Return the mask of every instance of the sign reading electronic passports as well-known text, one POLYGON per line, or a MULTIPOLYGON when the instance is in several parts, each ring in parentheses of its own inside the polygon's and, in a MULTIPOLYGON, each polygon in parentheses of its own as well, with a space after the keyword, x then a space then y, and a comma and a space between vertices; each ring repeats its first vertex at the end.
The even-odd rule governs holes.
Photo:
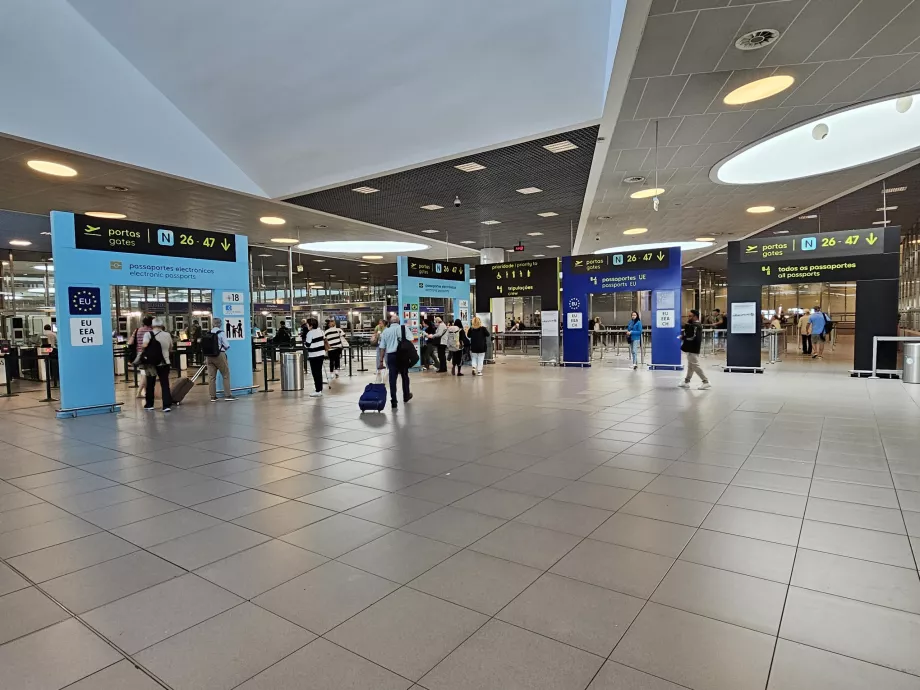
POLYGON ((559 279, 559 264, 556 258, 549 258, 484 265, 478 266, 476 287, 477 303, 484 308, 492 298, 509 298, 525 296, 537 296, 541 298, 540 309, 547 310, 554 310, 558 308, 559 279))

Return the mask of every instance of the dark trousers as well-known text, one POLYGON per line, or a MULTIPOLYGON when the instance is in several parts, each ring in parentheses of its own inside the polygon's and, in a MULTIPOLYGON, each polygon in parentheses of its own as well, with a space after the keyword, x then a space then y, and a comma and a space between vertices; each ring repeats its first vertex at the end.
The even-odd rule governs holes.
POLYGON ((447 346, 445 345, 437 344, 438 372, 447 372, 447 346))
POLYGON ((324 356, 319 356, 317 357, 309 357, 309 364, 316 392, 322 392, 323 388, 323 364, 324 356))
POLYGON ((327 355, 329 359, 330 372, 340 370, 341 366, 341 362, 342 348, 335 348, 328 351, 327 355))
POLYGON ((459 350, 450 353, 452 367, 456 367, 457 372, 459 373, 462 365, 463 357, 463 350, 459 350))
POLYGON ((408 369, 400 368, 397 362, 397 353, 386 353, 386 361, 389 378, 389 386, 391 401, 395 403, 397 400, 397 377, 401 377, 402 385, 403 401, 407 399, 410 393, 410 386, 408 369))
POLYGON ((801 338, 802 346, 802 350, 803 354, 808 355, 812 354, 812 350, 811 335, 802 335, 801 338))
POLYGON ((170 408, 172 405, 170 390, 169 378, 170 368, 167 366, 156 367, 157 376, 146 375, 145 407, 154 407, 154 397, 156 381, 159 378, 162 394, 163 409, 170 408))
POLYGON ((435 352, 435 346, 431 344, 426 344, 422 346, 421 353, 421 365, 424 367, 431 366, 433 361, 436 367, 438 363, 435 352))

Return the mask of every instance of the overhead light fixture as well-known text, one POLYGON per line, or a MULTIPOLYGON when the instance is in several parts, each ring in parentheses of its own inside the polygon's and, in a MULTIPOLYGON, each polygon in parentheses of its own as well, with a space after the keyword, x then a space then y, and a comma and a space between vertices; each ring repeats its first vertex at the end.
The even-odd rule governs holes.
POLYGON ((288 265, 286 264, 276 264, 275 267, 287 268, 288 265))
POLYGON ((482 165, 474 162, 469 162, 454 166, 456 168, 465 172, 472 172, 481 170, 486 168, 482 165))
POLYGON ((809 215, 805 215, 799 216, 799 219, 814 219, 818 218, 818 214, 807 214, 809 215))
POLYGON ((876 225, 886 225, 891 223, 891 221, 889 220, 883 220, 879 221, 875 221, 871 224, 876 225))
POLYGON ((711 169, 710 176, 713 181, 724 184, 765 184, 806 178, 844 170, 892 157, 920 147, 920 108, 911 108, 907 113, 898 113, 895 107, 896 97, 864 104, 860 104, 806 121, 796 126, 765 138, 730 155, 711 169), (829 134, 823 138, 814 136, 819 125, 825 125, 829 134))
POLYGON ((663 188, 646 188, 630 194, 630 198, 635 199, 643 199, 657 196, 663 194, 666 190, 663 188))
POLYGON ((624 235, 636 235, 643 234, 648 232, 648 228, 643 228, 640 227, 628 229, 623 232, 624 235))
POLYGON ((370 272, 366 271, 362 271, 359 273, 363 274, 367 274, 370 272))
POLYGON ((543 217, 554 217, 559 215, 558 213, 550 211, 546 212, 542 212, 537 214, 538 216, 543 217))
POLYGON ((775 207, 767 205, 763 205, 759 206, 753 206, 748 208, 746 212, 753 214, 761 214, 770 213, 775 211, 775 207))
POLYGON ((790 231, 788 230, 778 230, 773 232, 777 235, 784 234, 789 234, 790 231))
POLYGON ((481 224, 488 225, 494 225, 502 223, 500 222, 502 221, 492 220, 485 220, 487 221, 482 221, 481 224))
POLYGON ((260 221, 264 224, 271 225, 282 225, 286 223, 286 220, 280 217, 274 216, 264 216, 260 217, 260 221))
POLYGON ((724 103, 728 105, 741 105, 758 101, 771 97, 791 87, 795 81, 794 77, 786 75, 775 75, 748 83, 730 92, 724 99, 724 103))
POLYGON ((98 211, 87 211, 83 214, 88 216, 106 219, 123 219, 127 217, 125 214, 112 212, 98 211))
POLYGON ((428 204, 430 205, 421 206, 422 209, 427 210, 438 210, 444 208, 443 206, 435 204, 428 204))
POLYGON ((534 254, 533 256, 536 258, 540 258, 545 257, 545 254, 534 254))
MULTIPOLYGON (((25 292, 37 294, 41 294, 45 292, 47 288, 39 287, 29 288, 25 292)), ((52 287, 48 287, 47 290, 50 293, 54 293, 56 288, 52 287)))
POLYGON ((900 207, 897 206, 884 206, 886 207, 881 207, 876 209, 877 212, 891 211, 896 210, 900 207))
POLYGON ((32 241, 14 239, 9 241, 9 244, 13 246, 21 246, 23 247, 32 245, 32 241))
POLYGON ((318 263, 323 263, 326 261, 323 259, 314 259, 313 262, 318 263))
POLYGON ((46 265, 42 264, 44 265, 36 265, 32 267, 35 269, 41 271, 54 271, 54 266, 52 265, 46 265))
POLYGON ((695 241, 700 242, 714 242, 716 238, 712 237, 699 237, 695 239, 695 241))
POLYGON ((290 238, 271 238, 271 242, 282 244, 296 244, 300 241, 298 239, 290 238))
POLYGON ((298 248, 307 251, 312 251, 326 253, 349 253, 360 254, 364 252, 397 253, 429 249, 430 245, 414 242, 390 241, 362 240, 341 240, 339 241, 331 241, 309 242, 300 244, 298 248))
POLYGON ((40 235, 46 236, 50 236, 51 234, 52 233, 47 231, 44 231, 40 232, 40 235))
POLYGON ((559 153, 579 148, 578 146, 567 140, 563 140, 555 143, 545 145, 542 147, 553 153, 559 153))
POLYGON ((899 193, 905 191, 909 188, 905 186, 900 186, 902 187, 896 187, 888 188, 885 190, 887 194, 899 193))
POLYGON ((602 221, 610 220, 611 218, 611 216, 603 215, 597 217, 597 220, 602 221))
POLYGON ((27 165, 32 169, 41 173, 55 176, 70 177, 76 176, 77 172, 74 168, 61 164, 53 162, 40 160, 28 160, 27 165))
POLYGON ((467 245, 476 243, 476 241, 472 240, 465 240, 460 242, 462 243, 460 244, 465 244, 467 245))
POLYGON ((596 250, 593 254, 604 254, 621 252, 626 251, 635 251, 655 249, 660 249, 672 247, 678 247, 683 251, 689 251, 697 249, 701 249, 712 245, 712 242, 681 241, 679 242, 665 242, 612 247, 596 250))
POLYGON ((269 258, 273 256, 272 254, 259 254, 256 256, 265 258, 269 258))
POLYGON ((429 234, 437 234, 439 231, 435 229, 426 229, 421 231, 422 233, 429 234))
POLYGON ((726 255, 727 253, 727 251, 720 251, 715 253, 717 254, 715 255, 726 255))
POLYGON ((366 255, 361 257, 363 258, 361 259, 370 260, 378 260, 383 259, 383 255, 366 255))
POLYGON ((515 190, 519 193, 527 195, 542 192, 543 190, 539 188, 535 187, 527 187, 515 190))
POLYGON ((332 270, 331 268, 323 268, 322 271, 328 272, 332 270))
POLYGON ((375 193, 379 191, 379 189, 374 188, 367 186, 362 186, 354 189, 352 191, 363 194, 368 194, 375 193))
POLYGON ((529 236, 541 236, 545 233, 539 232, 530 232, 526 234, 529 236))
POLYGON ((546 247, 550 249, 560 248, 560 245, 556 244, 552 244, 554 245, 547 245, 546 247))

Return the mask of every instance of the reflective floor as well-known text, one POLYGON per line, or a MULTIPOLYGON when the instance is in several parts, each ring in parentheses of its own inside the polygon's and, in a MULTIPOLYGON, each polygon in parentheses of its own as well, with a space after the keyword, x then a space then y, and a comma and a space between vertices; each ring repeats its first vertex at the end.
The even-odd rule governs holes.
POLYGON ((788 359, 760 376, 712 372, 713 390, 678 390, 674 373, 540 368, 525 360, 489 367, 484 377, 415 375, 415 399, 394 413, 358 415, 356 401, 367 379, 342 381, 320 401, 278 392, 230 403, 208 404, 202 386, 172 415, 142 412, 132 401, 122 415, 57 421, 46 406, 26 397, 0 402, 0 683, 3 689, 360 690, 666 690, 920 689, 920 386, 849 378, 834 364, 788 359))

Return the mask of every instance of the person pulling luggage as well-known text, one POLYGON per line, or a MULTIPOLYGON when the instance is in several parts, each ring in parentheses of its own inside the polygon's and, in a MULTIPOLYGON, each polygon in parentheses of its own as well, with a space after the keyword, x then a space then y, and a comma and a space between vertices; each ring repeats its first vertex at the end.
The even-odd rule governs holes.
POLYGON ((210 402, 218 402, 216 386, 216 373, 220 373, 223 379, 223 401, 236 401, 232 393, 230 368, 226 352, 231 348, 222 327, 222 322, 220 318, 213 318, 212 322, 213 326, 209 332, 201 337, 200 341, 201 351, 205 358, 208 370, 210 402))
POLYGON ((164 413, 170 413, 172 405, 169 380, 170 364, 169 356, 173 346, 172 337, 163 328, 163 322, 159 319, 153 319, 152 324, 152 330, 145 333, 142 344, 143 348, 138 360, 144 367, 146 375, 146 396, 144 409, 150 411, 154 409, 154 398, 156 382, 158 378, 161 385, 163 408, 164 413))

